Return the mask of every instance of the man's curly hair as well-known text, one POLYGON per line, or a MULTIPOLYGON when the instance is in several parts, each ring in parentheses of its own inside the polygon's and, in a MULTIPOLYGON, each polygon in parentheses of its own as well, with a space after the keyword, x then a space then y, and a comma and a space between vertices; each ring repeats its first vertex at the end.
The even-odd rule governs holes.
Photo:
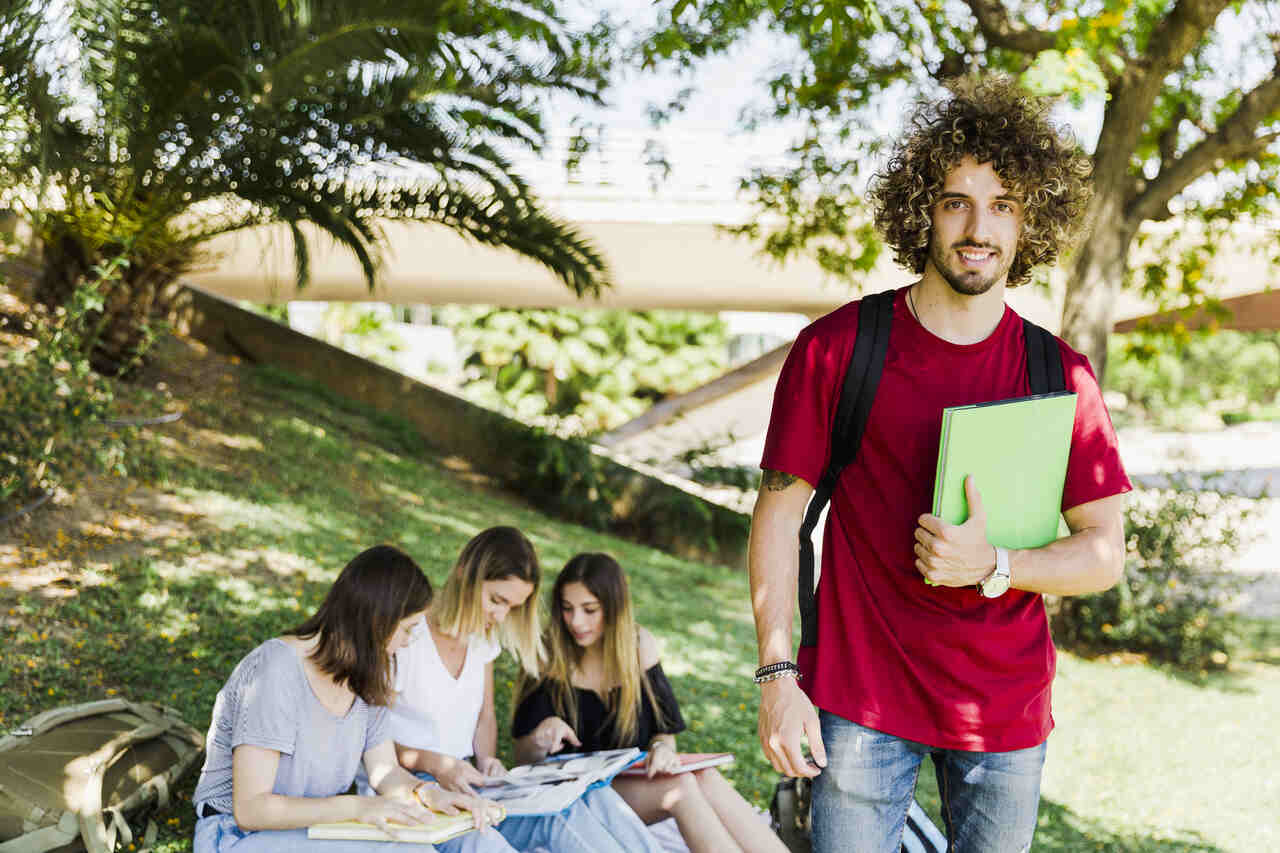
POLYGON ((1010 287, 1026 282, 1035 266, 1054 262, 1076 234, 1091 195, 1091 162, 1072 137, 1049 122, 1049 101, 1029 95, 1005 75, 991 75, 982 79, 968 78, 952 85, 952 98, 921 104, 907 121, 908 134, 898 142, 887 165, 873 177, 870 192, 876 224, 895 253, 896 262, 920 275, 924 270, 929 253, 933 209, 948 174, 966 155, 981 163, 991 162, 1004 187, 1023 201, 1024 219, 1019 243, 1007 277, 1010 287))

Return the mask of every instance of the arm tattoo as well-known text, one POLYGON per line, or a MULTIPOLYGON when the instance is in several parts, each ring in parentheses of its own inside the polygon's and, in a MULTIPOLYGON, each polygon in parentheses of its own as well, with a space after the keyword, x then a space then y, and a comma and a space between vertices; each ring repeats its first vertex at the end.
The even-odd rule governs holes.
POLYGON ((763 473, 762 478, 762 486, 771 491, 783 491, 799 478, 795 476, 784 472, 766 469, 763 473))

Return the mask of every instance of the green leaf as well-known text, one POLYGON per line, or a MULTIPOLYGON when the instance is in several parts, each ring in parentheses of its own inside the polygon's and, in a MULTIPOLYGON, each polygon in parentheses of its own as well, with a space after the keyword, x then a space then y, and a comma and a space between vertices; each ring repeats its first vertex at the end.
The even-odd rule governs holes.
POLYGON ((529 362, 532 366, 544 370, 554 369, 560 357, 560 348, 554 338, 544 333, 537 333, 531 337, 526 348, 529 362))
POLYGON ((1064 52, 1056 50, 1047 50, 1038 54, 1032 64, 1020 77, 1022 84, 1032 93, 1043 96, 1069 94, 1080 97, 1102 94, 1107 91, 1105 76, 1092 58, 1082 50, 1074 48, 1064 52))

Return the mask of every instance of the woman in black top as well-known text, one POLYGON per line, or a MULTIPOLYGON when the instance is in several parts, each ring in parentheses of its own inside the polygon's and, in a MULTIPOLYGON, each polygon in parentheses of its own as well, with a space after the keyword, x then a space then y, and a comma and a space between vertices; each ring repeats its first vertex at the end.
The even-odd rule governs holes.
POLYGON ((649 751, 646 777, 616 777, 613 787, 647 824, 674 816, 691 853, 786 853, 786 848, 758 817, 756 812, 714 768, 674 774, 679 764, 674 735, 685 727, 676 699, 659 662, 656 642, 648 631, 634 623, 626 578, 619 564, 606 554, 581 554, 570 560, 558 577, 552 591, 552 618, 547 630, 547 646, 551 657, 545 678, 524 685, 513 725, 517 762, 536 762, 567 747, 580 752, 640 745, 649 751))

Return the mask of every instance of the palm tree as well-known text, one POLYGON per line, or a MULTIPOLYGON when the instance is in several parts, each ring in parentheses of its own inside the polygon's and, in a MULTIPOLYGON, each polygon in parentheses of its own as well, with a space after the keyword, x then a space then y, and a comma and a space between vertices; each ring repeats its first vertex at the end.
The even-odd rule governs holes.
POLYGON ((567 94, 598 103, 608 68, 606 35, 601 27, 584 31, 567 25, 551 0, 64 0, 40 18, 41 0, 5 0, 0 63, 1 128, 20 123, 25 134, 6 137, 5 176, 36 197, 25 206, 41 247, 41 275, 35 295, 47 305, 61 304, 80 280, 100 278, 111 259, 123 259, 108 290, 103 348, 117 361, 137 342, 140 322, 160 309, 178 277, 197 260, 201 244, 222 233, 272 223, 286 223, 292 236, 299 287, 308 279, 308 246, 300 226, 308 222, 356 255, 371 288, 377 280, 382 221, 408 220, 445 225, 486 244, 506 247, 543 263, 579 295, 597 291, 608 280, 604 259, 571 228, 547 214, 509 159, 518 150, 539 152, 544 144, 543 116, 549 96, 567 94))

